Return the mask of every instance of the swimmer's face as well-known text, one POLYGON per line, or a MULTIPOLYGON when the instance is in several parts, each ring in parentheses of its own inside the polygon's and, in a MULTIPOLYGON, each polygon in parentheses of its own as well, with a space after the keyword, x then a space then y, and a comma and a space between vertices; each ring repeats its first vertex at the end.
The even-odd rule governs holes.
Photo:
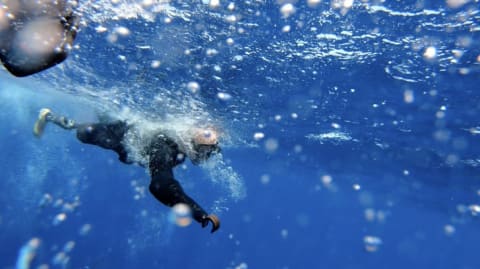
POLYGON ((194 143, 194 155, 191 159, 194 164, 199 164, 204 162, 209 159, 212 155, 217 154, 221 152, 221 148, 218 145, 218 143, 212 144, 200 144, 194 143))
POLYGON ((212 129, 197 129, 192 139, 194 153, 191 159, 194 164, 198 164, 204 162, 211 157, 212 154, 220 153, 220 148, 218 145, 218 135, 216 131, 212 129))

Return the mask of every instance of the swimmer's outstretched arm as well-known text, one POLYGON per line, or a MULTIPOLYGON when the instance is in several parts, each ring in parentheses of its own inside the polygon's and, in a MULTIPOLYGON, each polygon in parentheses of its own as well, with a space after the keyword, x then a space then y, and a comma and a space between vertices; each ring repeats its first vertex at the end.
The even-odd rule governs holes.
POLYGON ((220 225, 218 218, 214 215, 208 215, 206 211, 184 192, 178 181, 174 179, 172 169, 161 169, 156 168, 150 169, 151 177, 151 181, 149 189, 156 199, 165 205, 171 207, 179 203, 187 204, 191 209, 193 218, 203 226, 201 227, 206 227, 210 221, 212 224, 212 233, 219 229, 220 225))

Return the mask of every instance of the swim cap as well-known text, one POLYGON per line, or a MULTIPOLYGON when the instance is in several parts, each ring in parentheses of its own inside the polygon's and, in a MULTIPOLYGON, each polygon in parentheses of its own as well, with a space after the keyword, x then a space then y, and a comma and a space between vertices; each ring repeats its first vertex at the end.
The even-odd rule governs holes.
POLYGON ((216 131, 212 129, 208 128, 206 129, 197 129, 194 135, 194 136, 193 140, 195 144, 202 145, 214 145, 218 144, 218 135, 216 131))

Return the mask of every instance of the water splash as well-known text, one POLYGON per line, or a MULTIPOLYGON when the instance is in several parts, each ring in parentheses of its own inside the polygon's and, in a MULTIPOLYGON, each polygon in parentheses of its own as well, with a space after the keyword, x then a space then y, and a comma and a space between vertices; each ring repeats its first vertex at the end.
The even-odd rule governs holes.
POLYGON ((208 161, 200 166, 206 170, 206 171, 213 183, 217 184, 228 191, 230 198, 236 201, 243 199, 246 195, 246 191, 243 180, 240 176, 232 167, 227 164, 223 158, 222 154, 218 154, 214 156, 208 161))

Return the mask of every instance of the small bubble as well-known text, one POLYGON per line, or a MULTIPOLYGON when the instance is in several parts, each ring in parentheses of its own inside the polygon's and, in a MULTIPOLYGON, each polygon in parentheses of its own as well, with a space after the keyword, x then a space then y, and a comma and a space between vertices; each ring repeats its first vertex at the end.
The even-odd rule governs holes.
POLYGON ((67 253, 72 251, 75 246, 75 242, 73 241, 69 241, 65 244, 64 248, 64 252, 66 252, 67 253))
POLYGON ((343 3, 343 7, 347 9, 351 8, 353 5, 354 0, 344 0, 343 3))
POLYGON ((460 73, 458 74, 464 75, 468 75, 470 73, 470 69, 468 68, 463 67, 465 68, 460 68, 458 72, 460 73))
POLYGON ((40 208, 41 207, 44 207, 51 204, 53 200, 53 198, 49 193, 45 193, 39 203, 40 208))
POLYGON ((239 55, 237 55, 233 57, 233 60, 237 62, 242 61, 243 60, 243 56, 239 55))
POLYGON ((228 10, 233 11, 235 8, 235 3, 231 2, 230 2, 227 7, 228 10))
POLYGON ((291 116, 292 119, 297 119, 298 118, 298 114, 296 113, 292 113, 291 116))
POLYGON ((423 55, 426 59, 430 60, 435 58, 437 53, 437 51, 435 47, 431 46, 426 48, 423 55))
POLYGON ((101 26, 97 26, 95 29, 97 33, 102 33, 107 31, 108 29, 106 27, 99 25, 101 26))
POLYGON ((70 258, 64 252, 60 252, 56 254, 53 259, 52 262, 54 265, 58 265, 64 267, 68 264, 70 258))
POLYGON ((480 205, 474 204, 473 204, 468 207, 470 211, 473 216, 476 216, 480 214, 480 205))
POLYGON ((225 17, 225 20, 229 23, 235 23, 237 21, 237 17, 234 15, 229 15, 225 17))
POLYGON ((237 266, 233 269, 248 269, 248 265, 244 262, 241 263, 237 266))
POLYGON ((405 90, 404 93, 404 102, 409 104, 414 102, 414 92, 411 90, 405 90))
POLYGON ((234 40, 231 38, 227 38, 226 43, 229 45, 233 45, 234 44, 234 40))
POLYGON ((207 49, 206 52, 207 56, 213 56, 219 53, 218 52, 216 49, 207 49))
POLYGON ((264 133, 260 132, 256 132, 255 134, 254 132, 253 138, 258 141, 259 140, 263 139, 265 137, 264 133))
POLYGON ((286 4, 285 4, 280 8, 280 12, 281 12, 284 18, 288 18, 291 15, 295 13, 295 8, 293 4, 289 3, 286 4))
POLYGON ((462 204, 458 204, 456 207, 458 213, 463 214, 467 213, 469 209, 468 208, 466 205, 462 204))
POLYGON ((180 227, 185 227, 190 225, 192 221, 191 213, 192 214, 190 207, 186 204, 180 203, 173 205, 171 212, 170 217, 169 216, 170 221, 180 227))
POLYGON ((322 0, 307 0, 307 3, 309 7, 315 7, 322 2, 320 1, 322 0))
POLYGON ((269 175, 267 174, 263 174, 265 175, 262 175, 260 179, 261 183, 265 185, 269 183, 271 179, 269 175))
POLYGON ((353 184, 353 186, 352 186, 355 191, 359 191, 361 188, 362 187, 358 184, 353 184))
POLYGON ((444 233, 448 236, 452 236, 455 232, 456 230, 454 226, 448 224, 444 226, 444 233))
POLYGON ((403 170, 403 175, 408 176, 410 174, 409 170, 403 170))
POLYGON ((332 123, 331 126, 332 127, 335 129, 339 129, 341 127, 340 124, 336 123, 332 123))
POLYGON ((447 4, 450 8, 459 8, 469 2, 471 0, 446 0, 447 4))
POLYGON ((445 112, 443 111, 440 111, 436 112, 435 116, 437 119, 441 119, 445 117, 445 112))
POLYGON ((277 140, 273 138, 270 138, 265 141, 265 148, 267 151, 267 152, 271 153, 275 152, 278 148, 279 144, 278 145, 278 140, 277 140))
POLYGON ((297 153, 297 154, 302 152, 303 148, 301 145, 295 145, 294 148, 294 152, 297 153))
POLYGON ((114 30, 114 32, 122 36, 128 36, 130 34, 130 30, 128 28, 120 26, 121 27, 116 27, 114 30))
POLYGON ((188 82, 187 85, 188 90, 190 90, 190 92, 195 93, 199 91, 200 89, 200 85, 196 82, 194 81, 190 81, 192 82, 188 82))
POLYGON ((157 60, 153 60, 151 63, 151 68, 157 69, 156 68, 160 67, 161 62, 157 60))
POLYGON ((290 32, 291 28, 291 26, 289 25, 284 25, 286 26, 282 27, 282 32, 286 33, 289 32, 290 32))
POLYGON ((54 225, 56 226, 60 224, 66 220, 67 216, 65 213, 61 213, 59 214, 54 217, 53 224, 54 225))
POLYGON ((365 219, 370 222, 373 222, 375 219, 376 214, 375 210, 371 208, 367 208, 366 210, 365 208, 364 215, 365 219))
POLYGON ((321 180, 324 186, 328 187, 329 186, 330 186, 333 180, 331 176, 329 175, 323 175, 321 178, 321 180))
POLYGON ((142 2, 142 6, 147 7, 151 6, 152 4, 153 6, 153 0, 143 0, 142 2))
POLYGON ((85 236, 86 235, 91 231, 92 225, 90 224, 84 224, 80 229, 79 233, 81 236, 85 236))
POLYGON ((220 100, 224 101, 227 101, 231 99, 232 97, 231 95, 227 93, 219 92, 218 94, 217 92, 217 96, 220 100))
POLYGON ((282 118, 282 116, 280 115, 275 115, 274 117, 275 121, 280 121, 282 118))
POLYGON ((288 230, 286 229, 282 229, 281 232, 281 236, 284 240, 285 239, 288 237, 288 230))
POLYGON ((209 3, 210 8, 216 8, 220 6, 220 0, 210 0, 209 3))
POLYGON ((364 241, 366 251, 371 252, 376 252, 381 244, 382 244, 382 240, 378 237, 374 236, 365 236, 363 241, 364 241))

